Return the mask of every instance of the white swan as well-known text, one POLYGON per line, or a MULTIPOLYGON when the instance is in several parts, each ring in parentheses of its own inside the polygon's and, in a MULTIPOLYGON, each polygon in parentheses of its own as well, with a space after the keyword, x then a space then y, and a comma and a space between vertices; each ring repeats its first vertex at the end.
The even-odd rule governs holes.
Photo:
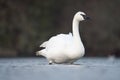
POLYGON ((47 58, 49 62, 49 64, 56 63, 72 63, 77 60, 85 54, 85 49, 81 40, 79 33, 79 22, 84 20, 87 19, 88 19, 88 18, 84 12, 79 11, 79 12, 76 13, 73 19, 72 28, 73 35, 72 33, 66 34, 60 34, 52 37, 47 41, 46 41, 39 46, 41 47, 45 47, 41 50, 36 52, 36 55, 41 55, 47 58))

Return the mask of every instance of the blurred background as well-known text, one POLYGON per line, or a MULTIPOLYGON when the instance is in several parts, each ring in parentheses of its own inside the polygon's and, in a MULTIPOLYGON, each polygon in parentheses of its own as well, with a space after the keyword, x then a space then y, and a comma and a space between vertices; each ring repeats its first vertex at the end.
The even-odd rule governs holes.
POLYGON ((72 21, 73 17, 76 12, 81 11, 85 12, 87 15, 91 17, 90 21, 81 22, 80 25, 80 31, 82 39, 83 42, 86 49, 86 53, 85 56, 100 57, 107 57, 111 55, 118 57, 120 57, 120 9, 119 11, 120 4, 120 0, 0 0, 0 57, 30 57, 35 56, 35 52, 41 43, 49 39, 50 37, 60 33, 68 33, 72 31, 71 29, 72 21))

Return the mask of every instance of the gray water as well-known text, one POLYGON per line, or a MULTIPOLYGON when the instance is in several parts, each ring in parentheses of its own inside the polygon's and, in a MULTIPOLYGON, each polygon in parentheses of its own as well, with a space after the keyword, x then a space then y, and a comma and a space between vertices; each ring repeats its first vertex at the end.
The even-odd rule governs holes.
POLYGON ((59 64, 49 65, 48 64, 47 60, 43 58, 1 58, 0 61, 0 80, 120 80, 120 59, 116 59, 98 58, 84 58, 79 60, 72 65, 59 64))

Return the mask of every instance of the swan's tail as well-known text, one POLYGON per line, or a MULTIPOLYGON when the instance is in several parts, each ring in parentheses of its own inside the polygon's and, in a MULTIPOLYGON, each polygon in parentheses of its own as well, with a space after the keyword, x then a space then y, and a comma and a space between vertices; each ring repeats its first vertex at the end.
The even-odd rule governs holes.
POLYGON ((42 56, 40 55, 45 56, 46 56, 46 50, 45 49, 48 42, 49 41, 46 41, 40 45, 39 49, 40 50, 36 52, 36 56, 42 56))
POLYGON ((38 56, 43 55, 41 54, 45 51, 45 47, 41 47, 37 48, 36 56, 38 56))
POLYGON ((41 50, 36 52, 36 56, 44 56, 45 57, 46 56, 46 52, 45 49, 41 50))
POLYGON ((36 53, 36 56, 40 56, 41 54, 40 50, 39 52, 38 50, 36 53))

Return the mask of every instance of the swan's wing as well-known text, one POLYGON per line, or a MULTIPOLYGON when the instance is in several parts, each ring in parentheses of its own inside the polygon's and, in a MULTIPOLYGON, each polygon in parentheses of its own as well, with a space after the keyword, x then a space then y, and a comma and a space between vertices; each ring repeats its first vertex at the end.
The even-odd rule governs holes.
MULTIPOLYGON (((72 39, 73 40, 72 34, 70 33, 68 34, 61 34, 51 37, 48 41, 46 47, 46 49, 62 49, 67 46, 71 44, 72 41, 73 43, 72 39)), ((46 44, 46 43, 45 42, 45 44, 46 44)))
POLYGON ((47 56, 45 55, 48 53, 52 53, 53 55, 48 55, 51 56, 55 56, 56 54, 57 53, 64 53, 64 52, 67 48, 71 46, 71 42, 73 42, 72 39, 73 41, 72 34, 70 33, 68 34, 60 34, 52 37, 47 41, 43 42, 40 46, 41 47, 45 47, 43 48, 39 51, 38 50, 37 55, 47 56), (54 54, 54 53, 55 53, 55 54, 54 54))

